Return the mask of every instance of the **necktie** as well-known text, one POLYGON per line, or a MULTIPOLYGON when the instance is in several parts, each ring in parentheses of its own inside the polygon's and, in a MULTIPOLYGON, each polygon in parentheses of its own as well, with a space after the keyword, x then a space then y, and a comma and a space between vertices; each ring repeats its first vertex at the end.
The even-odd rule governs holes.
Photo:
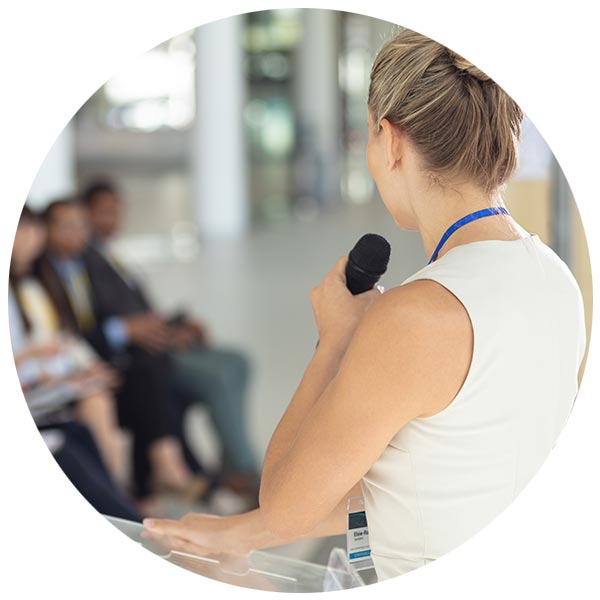
POLYGON ((84 270, 73 270, 69 271, 67 278, 67 290, 70 302, 78 324, 82 332, 86 332, 94 328, 96 322, 92 305, 90 284, 87 275, 84 270))

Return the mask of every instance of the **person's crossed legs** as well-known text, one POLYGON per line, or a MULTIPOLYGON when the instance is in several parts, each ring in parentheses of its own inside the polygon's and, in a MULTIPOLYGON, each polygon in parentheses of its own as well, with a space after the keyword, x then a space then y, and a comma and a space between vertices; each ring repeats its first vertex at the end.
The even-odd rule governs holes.
POLYGON ((246 392, 250 374, 250 364, 245 355, 240 352, 231 349, 194 346, 188 349, 173 352, 174 374, 194 395, 197 400, 205 403, 209 410, 211 418, 222 445, 223 454, 222 459, 223 471, 233 480, 246 478, 248 485, 257 486, 259 469, 253 448, 248 436, 247 419, 246 392))

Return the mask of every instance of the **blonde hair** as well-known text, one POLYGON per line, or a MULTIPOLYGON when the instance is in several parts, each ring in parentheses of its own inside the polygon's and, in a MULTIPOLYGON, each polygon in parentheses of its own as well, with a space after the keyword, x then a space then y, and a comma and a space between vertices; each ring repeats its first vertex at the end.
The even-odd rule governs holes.
POLYGON ((383 119, 387 119, 407 135, 422 159, 423 167, 437 183, 443 184, 447 177, 465 177, 478 184, 488 193, 503 186, 515 170, 518 159, 518 145, 523 114, 520 108, 493 80, 467 60, 439 43, 408 29, 402 28, 380 48, 372 67, 368 98, 368 107, 378 133, 383 119))

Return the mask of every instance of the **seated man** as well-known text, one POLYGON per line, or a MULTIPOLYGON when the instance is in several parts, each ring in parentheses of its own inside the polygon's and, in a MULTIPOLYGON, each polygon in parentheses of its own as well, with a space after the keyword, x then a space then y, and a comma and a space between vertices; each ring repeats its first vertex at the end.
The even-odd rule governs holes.
MULTIPOLYGON (((122 200, 116 187, 107 182, 96 182, 84 191, 82 198, 89 211, 93 240, 85 255, 92 283, 99 291, 98 306, 103 313, 116 317, 152 318, 152 327, 168 332, 169 340, 161 345, 162 349, 170 342, 175 348, 171 353, 177 378, 207 404, 223 450, 222 463, 225 473, 224 481, 234 490, 257 497, 259 468, 248 438, 245 416, 245 396, 249 373, 248 363, 244 355, 235 350, 215 347, 209 343, 205 327, 182 313, 170 318, 157 315, 139 282, 114 255, 109 243, 120 227, 122 215, 122 200)), ((128 341, 126 331, 114 318, 111 325, 122 335, 124 344, 128 341)))

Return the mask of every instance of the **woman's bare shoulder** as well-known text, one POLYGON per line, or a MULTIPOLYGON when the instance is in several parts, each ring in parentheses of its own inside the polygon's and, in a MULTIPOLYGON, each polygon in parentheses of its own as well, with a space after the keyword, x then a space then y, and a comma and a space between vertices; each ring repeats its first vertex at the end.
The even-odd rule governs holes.
POLYGON ((388 317, 392 320, 399 319, 403 321, 410 319, 416 319, 421 323, 431 320, 441 327, 452 327, 457 325, 468 332, 471 328, 470 319, 467 311, 458 298, 448 289, 435 280, 421 279, 389 289, 377 299, 369 310, 377 313, 377 317, 388 317), (442 317, 444 321, 440 321, 442 317))
POLYGON ((468 312, 460 301, 447 288, 432 280, 417 280, 388 290, 369 307, 357 335, 362 338, 363 353, 372 352, 371 357, 388 362, 390 357, 395 357, 389 365, 390 378, 401 376, 404 386, 410 389, 414 400, 420 404, 420 416, 431 416, 447 407, 461 388, 470 367, 473 349, 473 331, 468 312), (394 374, 391 369, 393 363, 401 373, 394 374))

